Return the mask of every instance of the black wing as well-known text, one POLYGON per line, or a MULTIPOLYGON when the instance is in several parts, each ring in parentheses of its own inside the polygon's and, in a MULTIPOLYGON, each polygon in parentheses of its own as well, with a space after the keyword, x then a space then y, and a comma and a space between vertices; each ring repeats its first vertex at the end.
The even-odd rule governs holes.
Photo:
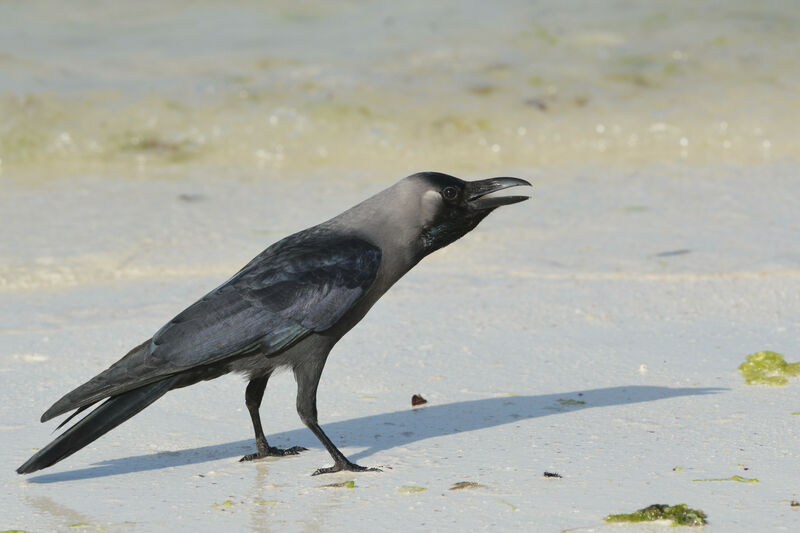
POLYGON ((357 238, 326 235, 309 230, 280 241, 257 257, 231 279, 182 312, 154 335, 151 357, 178 370, 211 363, 246 350, 255 343, 272 354, 284 349, 309 333, 325 331, 335 324, 363 295, 375 279, 380 264, 381 252, 377 247, 357 238))
POLYGON ((313 332, 320 332, 330 328, 362 297, 375 279, 381 260, 380 248, 357 238, 333 235, 313 228, 286 238, 264 251, 230 279, 179 314, 156 333, 151 340, 142 344, 108 369, 57 402, 42 417, 43 421, 68 411, 158 380, 169 375, 254 352, 278 353, 313 332))

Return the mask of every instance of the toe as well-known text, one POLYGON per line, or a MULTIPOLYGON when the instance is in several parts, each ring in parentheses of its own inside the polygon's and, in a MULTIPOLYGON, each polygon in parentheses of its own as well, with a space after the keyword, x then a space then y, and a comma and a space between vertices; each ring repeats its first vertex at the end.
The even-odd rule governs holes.
POLYGON ((295 446, 286 450, 283 452, 287 455, 296 455, 300 453, 300 452, 307 451, 307 448, 299 446, 295 446))
POLYGON ((365 467, 349 462, 345 464, 337 464, 331 467, 321 468, 315 471, 312 476, 343 471, 362 472, 381 472, 381 469, 365 467))
POLYGON ((316 471, 312 473, 312 476, 316 476, 324 474, 332 473, 337 472, 341 470, 334 466, 335 467, 330 467, 320 468, 316 470, 316 471))
POLYGON ((372 467, 365 467, 352 463, 344 469, 357 472, 382 472, 382 470, 378 468, 372 467))

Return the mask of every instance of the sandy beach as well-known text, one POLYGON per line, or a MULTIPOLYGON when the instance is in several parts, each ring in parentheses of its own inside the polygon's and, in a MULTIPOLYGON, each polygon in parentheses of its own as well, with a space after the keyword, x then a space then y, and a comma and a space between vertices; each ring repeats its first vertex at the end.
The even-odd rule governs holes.
MULTIPOLYGON (((784 68, 797 58, 790 36, 791 3, 767 2, 757 21, 734 1, 722 19, 699 30, 675 8, 662 12, 634 2, 621 20, 572 18, 548 1, 533 10, 508 1, 508 15, 452 16, 494 33, 477 40, 476 50, 446 21, 425 52, 401 30, 443 14, 409 7, 387 23, 380 3, 364 8, 378 20, 364 35, 371 46, 337 62, 288 35, 282 45, 245 38, 263 34, 242 22, 241 39, 192 51, 205 20, 240 21, 272 16, 247 3, 192 12, 194 26, 175 22, 188 14, 184 4, 136 15, 77 40, 80 29, 118 14, 108 7, 58 27, 64 47, 29 40, 57 23, 58 8, 40 14, 17 6, 0 7, 23 23, 3 41, 3 61, 17 75, 0 83, 0 217, 0 438, 0 531, 108 531, 663 531, 665 524, 607 524, 604 517, 662 503, 704 510, 710 531, 800 531, 800 378, 778 387, 747 385, 737 368, 750 353, 768 349, 800 361, 800 200, 797 72, 784 68), (294 412, 295 380, 287 373, 271 380, 260 412, 271 444, 308 447, 300 456, 239 463, 254 447, 241 377, 229 376, 170 393, 138 416, 54 467, 23 477, 13 469, 52 439, 56 423, 37 422, 52 402, 112 363, 278 238, 329 218, 406 175, 425 168, 469 179, 512 174, 534 182, 532 200, 496 212, 465 238, 427 258, 394 287, 330 355, 319 389, 320 423, 346 455, 383 472, 309 476, 331 458, 294 412), (107 40, 126 69, 109 67, 111 54, 86 45, 107 40), (515 21, 493 48, 487 48, 502 18, 515 21), (146 62, 149 42, 167 43, 158 61, 146 62), (270 47, 273 64, 254 70, 261 46, 270 47), (187 47, 166 40, 174 22, 187 47), (72 66, 59 71, 52 66, 74 55, 72 66), (429 403, 412 409, 414 393, 429 403), (736 70, 754 62, 752 77, 736 70)), ((293 24, 338 41, 335 51, 360 49, 344 23, 350 9, 312 5, 305 14, 284 7, 276 28, 293 24)), ((221 36, 238 33, 222 23, 221 36)))
POLYGON ((333 212, 377 188, 373 185, 346 187, 328 196, 322 184, 311 201, 319 207, 301 215, 275 199, 291 196, 292 184, 249 186, 246 194, 210 179, 136 183, 64 182, 45 190, 19 191, 1 207, 18 226, 13 235, 65 233, 51 242, 51 259, 29 267, 29 275, 3 275, 3 447, 4 526, 34 531, 60 529, 81 523, 113 530, 234 529, 260 531, 383 527, 388 520, 426 531, 477 526, 486 529, 603 530, 602 517, 656 503, 686 503, 707 513, 713 527, 725 532, 793 528, 799 515, 789 502, 797 497, 797 387, 746 386, 736 368, 749 353, 769 348, 796 357, 800 279, 791 223, 800 189, 787 167, 734 170, 713 180, 673 167, 661 175, 602 179, 615 193, 591 192, 596 176, 537 178, 535 200, 489 218, 474 234, 433 256, 409 274, 333 352, 320 388, 321 417, 328 431, 355 461, 384 468, 381 474, 338 474, 320 479, 308 475, 330 458, 294 415, 294 382, 287 374, 271 381, 262 410, 272 442, 309 447, 302 456, 242 465, 236 459, 253 449, 241 378, 229 377, 172 393, 128 423, 52 469, 22 478, 12 470, 51 437, 51 426, 37 424, 38 415, 61 394, 109 364, 256 253, 273 234, 302 227, 321 211, 333 212), (158 224, 134 224, 144 205, 174 214, 158 224), (67 223, 85 211, 95 205, 97 225, 79 232, 67 223), (35 218, 37 203, 62 206, 63 222, 35 218), (430 401, 412 411, 410 397, 417 392, 430 401), (736 476, 759 479, 758 483, 706 480, 736 476), (481 488, 448 490, 461 480, 479 483, 481 488), (256 222, 245 214, 261 210, 272 215, 256 222), (353 479, 355 488, 320 488, 353 479), (558 472, 562 479, 544 478, 544 471, 558 472), (422 487, 426 491, 406 493, 404 487, 422 487))

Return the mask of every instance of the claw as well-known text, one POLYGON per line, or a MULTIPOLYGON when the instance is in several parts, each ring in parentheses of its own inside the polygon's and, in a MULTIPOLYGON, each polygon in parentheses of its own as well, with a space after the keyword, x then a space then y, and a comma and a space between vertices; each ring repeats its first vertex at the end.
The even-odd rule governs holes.
POLYGON ((286 449, 282 449, 270 446, 265 453, 258 452, 246 455, 241 458, 239 462, 244 462, 251 461, 267 457, 280 457, 290 455, 296 455, 303 451, 307 451, 307 448, 296 446, 286 449))
POLYGON ((280 451, 280 455, 297 455, 301 452, 303 451, 307 451, 307 448, 299 446, 295 446, 286 450, 274 449, 280 451))
POLYGON ((382 470, 378 468, 374 468, 364 467, 350 462, 340 464, 336 464, 331 467, 317 469, 312 475, 313 476, 343 471, 364 472, 381 472, 382 470))

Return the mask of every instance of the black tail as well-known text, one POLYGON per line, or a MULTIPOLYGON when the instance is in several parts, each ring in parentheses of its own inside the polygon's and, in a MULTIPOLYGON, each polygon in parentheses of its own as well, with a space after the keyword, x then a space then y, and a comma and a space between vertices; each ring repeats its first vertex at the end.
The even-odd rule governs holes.
POLYGON ((172 389, 180 377, 175 375, 165 379, 109 398, 98 407, 34 455, 16 470, 19 474, 31 473, 50 466, 69 456, 87 445, 144 409, 172 389))

